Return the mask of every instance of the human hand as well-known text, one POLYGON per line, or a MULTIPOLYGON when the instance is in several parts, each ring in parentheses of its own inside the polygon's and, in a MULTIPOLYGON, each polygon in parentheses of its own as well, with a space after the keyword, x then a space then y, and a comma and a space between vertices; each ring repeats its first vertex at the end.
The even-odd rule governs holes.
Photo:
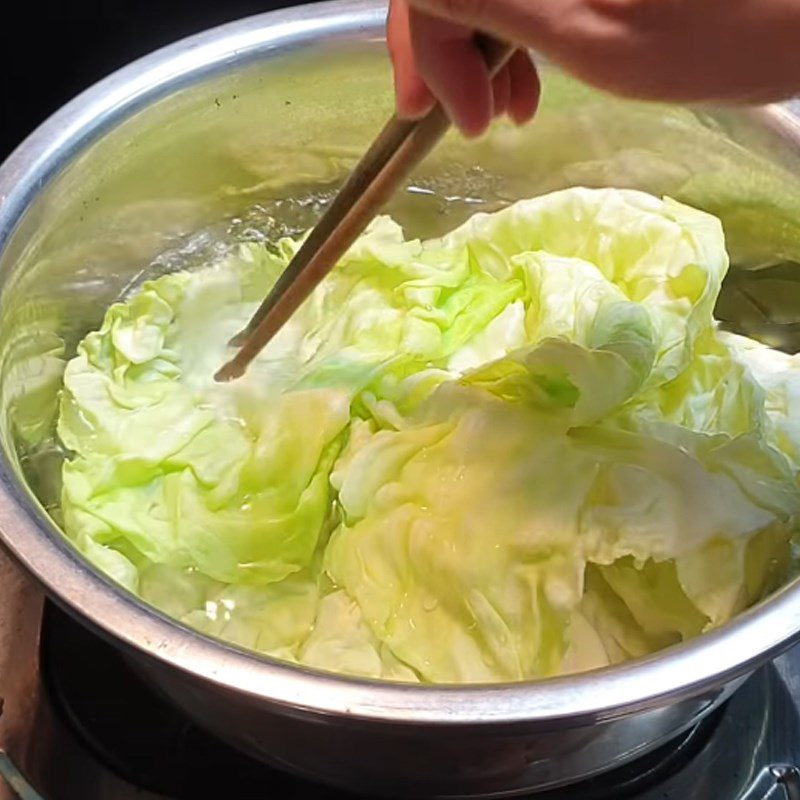
POLYGON ((539 90, 538 77, 526 50, 519 49, 505 70, 491 83, 474 40, 474 31, 482 31, 538 52, 588 84, 625 97, 674 102, 758 103, 784 99, 800 89, 800 0, 391 0, 388 38, 394 69, 399 114, 412 118, 424 114, 437 98, 454 121, 468 136, 483 133, 493 115, 507 111, 514 121, 524 122, 535 114, 539 90))
POLYGON ((482 54, 474 42, 475 28, 443 16, 429 14, 409 4, 409 0, 391 0, 387 30, 387 38, 394 69, 398 112, 402 117, 417 118, 428 112, 438 98, 454 122, 468 135, 475 136, 483 132, 492 118, 507 113, 518 125, 527 121, 535 114, 539 98, 539 79, 529 53, 524 49, 518 49, 492 81, 482 54))

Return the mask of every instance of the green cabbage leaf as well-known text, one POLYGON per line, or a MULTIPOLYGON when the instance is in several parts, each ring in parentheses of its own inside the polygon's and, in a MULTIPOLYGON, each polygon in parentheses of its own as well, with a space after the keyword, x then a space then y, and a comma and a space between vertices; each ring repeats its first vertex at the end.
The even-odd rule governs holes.
POLYGON ((216 385, 212 375, 229 354, 225 343, 247 320, 300 244, 288 238, 271 247, 248 244, 200 271, 164 275, 108 310, 101 328, 86 337, 65 372, 57 432, 72 456, 63 466, 64 531, 93 564, 155 606, 211 636, 297 664, 370 678, 447 683, 515 681, 581 671, 647 654, 724 623, 786 579, 800 498, 800 369, 795 358, 717 329, 712 314, 729 263, 718 219, 673 201, 633 191, 576 188, 521 202, 494 214, 480 214, 440 240, 410 241, 390 218, 378 218, 238 382, 216 385))

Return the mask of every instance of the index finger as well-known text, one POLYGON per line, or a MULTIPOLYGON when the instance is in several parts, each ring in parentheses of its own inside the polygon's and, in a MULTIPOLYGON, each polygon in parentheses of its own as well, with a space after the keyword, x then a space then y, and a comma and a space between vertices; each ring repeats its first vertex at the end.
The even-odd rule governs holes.
POLYGON ((418 11, 476 30, 491 34, 511 43, 535 47, 546 53, 560 42, 566 34, 565 28, 569 21, 582 12, 586 0, 409 0, 411 12, 418 11))
POLYGON ((457 23, 427 14, 412 7, 409 14, 411 41, 418 70, 427 85, 444 108, 448 115, 463 132, 471 136, 480 135, 488 126, 493 116, 493 101, 491 81, 485 58, 475 43, 473 29, 457 23))

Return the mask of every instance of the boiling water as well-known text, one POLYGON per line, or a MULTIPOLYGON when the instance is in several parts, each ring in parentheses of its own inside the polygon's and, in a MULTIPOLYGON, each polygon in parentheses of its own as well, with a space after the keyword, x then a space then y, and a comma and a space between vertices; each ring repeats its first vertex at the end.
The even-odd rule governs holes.
MULTIPOLYGON (((337 186, 297 187, 290 196, 254 204, 238 215, 221 221, 188 237, 173 248, 162 253, 130 280, 121 293, 121 300, 136 292, 144 281, 172 272, 197 269, 217 261, 240 242, 263 242, 268 246, 284 236, 296 236, 312 227, 333 197, 337 186)), ((774 347, 790 352, 800 351, 800 264, 782 263, 755 271, 731 269, 718 301, 716 316, 725 328, 760 340, 774 347)), ((439 173, 434 180, 416 182, 394 199, 387 212, 402 225, 407 235, 422 238, 438 236, 462 223, 475 213, 496 211, 514 201, 513 193, 504 191, 503 182, 476 166, 439 173)), ((18 453, 23 472, 30 486, 56 522, 60 522, 61 467, 67 455, 53 432, 33 447, 20 447, 18 453)))
MULTIPOLYGON (((299 235, 315 225, 339 187, 333 184, 326 187, 296 187, 289 196, 256 203, 236 216, 230 217, 193 234, 159 255, 149 264, 135 273, 122 289, 119 299, 125 299, 135 293, 145 281, 178 271, 198 269, 218 261, 241 242, 259 242, 269 246, 282 237, 299 235)), ((457 226, 478 211, 493 211, 508 205, 512 198, 503 196, 495 179, 479 168, 464 168, 440 173, 434 181, 419 181, 395 198, 387 212, 401 224, 409 235, 427 238, 441 234, 457 226)), ((18 443, 18 457, 28 484, 56 522, 60 523, 61 467, 67 455, 53 431, 34 446, 18 443)), ((66 356, 73 357, 75 341, 66 356)))

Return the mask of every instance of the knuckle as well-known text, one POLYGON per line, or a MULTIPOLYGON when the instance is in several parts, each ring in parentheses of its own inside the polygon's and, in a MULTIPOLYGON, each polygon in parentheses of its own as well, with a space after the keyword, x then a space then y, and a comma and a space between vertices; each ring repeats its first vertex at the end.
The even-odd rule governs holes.
POLYGON ((433 0, 430 4, 431 8, 436 12, 447 18, 459 21, 468 22, 474 22, 479 21, 485 18, 489 10, 490 0, 433 0))
POLYGON ((633 30, 643 31, 657 29, 670 24, 676 16, 681 16, 685 9, 684 0, 589 0, 589 7, 600 17, 610 22, 625 26, 633 30))

